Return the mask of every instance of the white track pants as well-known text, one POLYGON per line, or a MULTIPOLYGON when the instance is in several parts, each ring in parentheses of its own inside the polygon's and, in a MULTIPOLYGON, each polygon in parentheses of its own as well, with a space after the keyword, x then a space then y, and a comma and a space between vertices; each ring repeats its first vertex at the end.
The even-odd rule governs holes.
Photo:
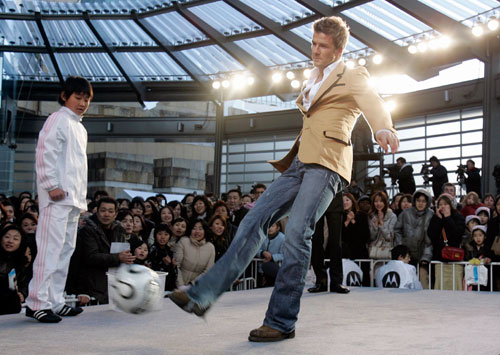
POLYGON ((29 295, 26 300, 27 306, 33 310, 51 309, 56 313, 60 311, 64 304, 64 299, 63 295, 65 287, 70 260, 75 248, 78 223, 80 209, 76 207, 60 205, 51 203, 46 207, 41 209, 39 217, 39 221, 36 233, 36 240, 38 252, 33 265, 33 277, 29 285, 29 295))

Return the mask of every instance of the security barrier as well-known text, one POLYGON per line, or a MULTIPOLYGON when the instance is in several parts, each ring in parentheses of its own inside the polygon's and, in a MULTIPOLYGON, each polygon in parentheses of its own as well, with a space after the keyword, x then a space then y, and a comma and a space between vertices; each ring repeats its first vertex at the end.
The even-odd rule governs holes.
MULTIPOLYGON (((465 261, 461 262, 451 262, 431 261, 429 264, 429 281, 428 288, 433 290, 432 279, 433 273, 438 274, 440 287, 439 290, 444 290, 444 268, 448 265, 452 266, 452 280, 454 280, 458 274, 458 266, 464 268, 468 265, 475 265, 465 261)), ((260 258, 255 258, 240 277, 233 285, 230 291, 245 290, 252 289, 257 287, 258 264, 265 260, 260 258)), ((375 273, 378 268, 379 267, 389 262, 391 260, 359 259, 355 259, 354 261, 361 269, 363 264, 369 264, 370 274, 370 287, 375 287, 375 273)), ((493 262, 484 266, 488 268, 488 291, 493 292, 494 276, 494 266, 500 266, 500 262, 493 262)), ((452 290, 462 290, 467 291, 467 287, 460 287, 460 289, 456 288, 456 282, 452 282, 452 290)), ((417 267, 417 276, 420 276, 420 268, 417 267)), ((478 285, 477 292, 484 291, 478 285)), ((330 259, 325 259, 326 263, 330 259)), ((460 281, 460 285, 462 285, 462 281, 460 281)))

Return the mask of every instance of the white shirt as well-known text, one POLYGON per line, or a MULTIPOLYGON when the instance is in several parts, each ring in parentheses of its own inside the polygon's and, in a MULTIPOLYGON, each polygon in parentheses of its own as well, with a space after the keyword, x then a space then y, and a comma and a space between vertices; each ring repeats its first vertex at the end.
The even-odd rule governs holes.
POLYGON ((323 76, 320 81, 316 82, 317 79, 320 74, 320 70, 315 66, 311 72, 310 78, 307 81, 303 90, 303 105, 308 111, 311 104, 319 89, 329 75, 335 70, 339 63, 340 63, 341 59, 339 59, 326 67, 323 71, 323 76))
POLYGON ((37 191, 38 189, 40 208, 46 207, 49 203, 77 207, 84 211, 87 210, 86 196, 87 192, 87 157, 86 153, 87 141, 87 132, 81 122, 83 118, 64 106, 56 112, 50 115, 45 122, 40 132, 36 152, 37 191), (65 193, 65 199, 55 202, 50 199, 48 192, 56 188, 61 188, 65 193))
POLYGON ((376 276, 376 287, 386 287, 410 289, 422 289, 422 286, 416 274, 416 269, 413 265, 407 264, 400 260, 391 260, 390 262, 378 269, 376 276), (384 279, 387 274, 387 277, 384 279))

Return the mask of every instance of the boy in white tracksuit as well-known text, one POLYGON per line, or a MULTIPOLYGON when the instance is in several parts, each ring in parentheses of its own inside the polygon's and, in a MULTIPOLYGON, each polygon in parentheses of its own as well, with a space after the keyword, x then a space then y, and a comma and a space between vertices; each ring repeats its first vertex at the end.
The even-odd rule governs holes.
POLYGON ((83 114, 87 111, 93 95, 91 84, 83 77, 68 77, 58 101, 63 107, 48 117, 40 133, 36 151, 37 186, 39 199, 39 222, 36 234, 38 253, 33 266, 33 277, 29 285, 29 295, 26 301, 27 305, 26 316, 34 318, 41 322, 48 323, 60 322, 62 316, 74 316, 82 312, 82 308, 65 306, 63 294, 70 260, 75 247, 78 222, 80 211, 86 211, 87 175, 87 159, 86 154, 87 132, 81 122, 83 114))

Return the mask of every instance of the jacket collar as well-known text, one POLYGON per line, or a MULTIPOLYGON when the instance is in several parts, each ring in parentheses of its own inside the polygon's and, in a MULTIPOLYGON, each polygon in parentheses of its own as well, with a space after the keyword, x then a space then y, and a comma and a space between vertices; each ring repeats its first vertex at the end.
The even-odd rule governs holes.
POLYGON ((325 80, 316 94, 310 105, 309 110, 306 110, 303 104, 303 93, 300 94, 296 101, 296 103, 300 110, 304 113, 312 110, 317 103, 328 91, 337 86, 344 86, 344 83, 339 83, 344 74, 346 70, 346 67, 343 61, 341 61, 325 80))
POLYGON ((66 112, 72 118, 78 122, 81 122, 83 118, 83 116, 81 116, 75 113, 70 109, 65 106, 62 106, 60 110, 66 112))

